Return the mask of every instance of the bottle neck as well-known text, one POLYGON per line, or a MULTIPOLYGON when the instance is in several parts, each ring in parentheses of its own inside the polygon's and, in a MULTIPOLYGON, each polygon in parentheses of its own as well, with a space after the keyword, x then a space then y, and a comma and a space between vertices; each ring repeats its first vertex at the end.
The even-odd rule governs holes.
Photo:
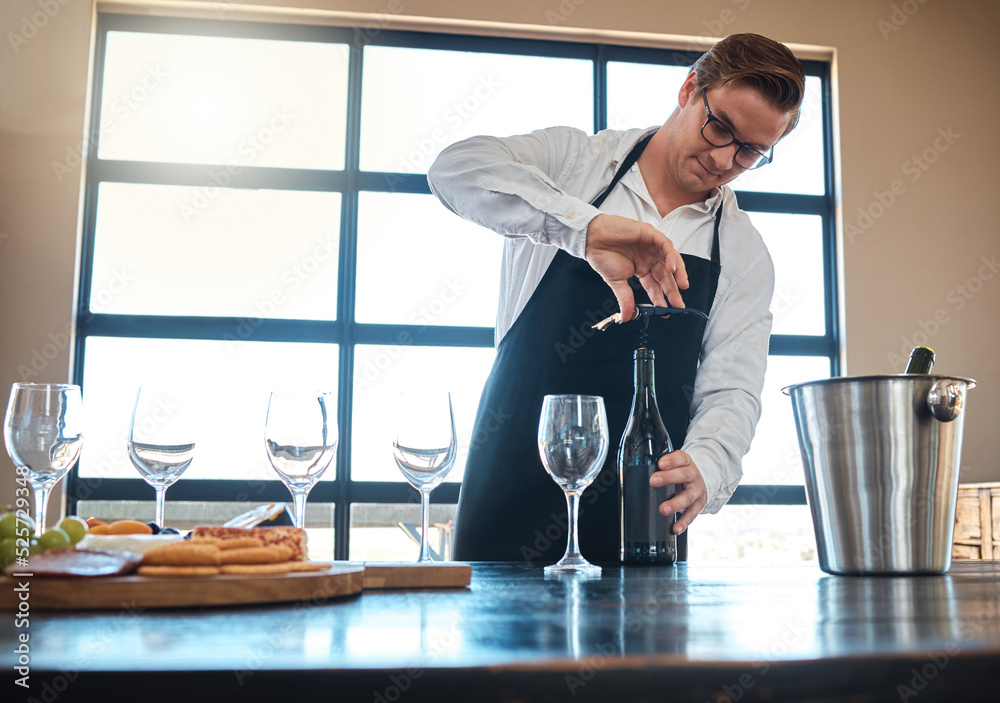
POLYGON ((654 368, 654 360, 652 351, 640 347, 636 352, 635 356, 634 373, 635 392, 637 396, 644 393, 654 394, 655 385, 654 368))

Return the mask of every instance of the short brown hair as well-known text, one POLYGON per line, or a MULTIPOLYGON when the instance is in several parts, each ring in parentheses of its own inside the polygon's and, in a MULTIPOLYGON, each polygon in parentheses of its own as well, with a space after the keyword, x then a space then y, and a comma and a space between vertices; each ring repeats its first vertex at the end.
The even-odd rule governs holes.
POLYGON ((741 33, 730 35, 719 41, 693 64, 692 69, 696 74, 696 83, 700 90, 715 88, 734 82, 745 84, 755 89, 775 106, 787 113, 795 113, 784 134, 791 131, 797 122, 804 91, 805 74, 802 65, 787 47, 776 41, 758 34, 741 33))

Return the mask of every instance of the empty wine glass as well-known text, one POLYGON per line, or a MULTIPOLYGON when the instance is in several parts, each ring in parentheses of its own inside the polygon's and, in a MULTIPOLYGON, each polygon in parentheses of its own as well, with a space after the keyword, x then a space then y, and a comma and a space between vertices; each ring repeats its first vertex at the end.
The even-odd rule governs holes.
POLYGON ((588 562, 580 553, 578 539, 578 517, 580 496, 598 474, 605 460, 608 449, 608 428, 603 398, 596 396, 566 395, 546 395, 543 401, 538 433, 538 443, 541 460, 546 470, 566 494, 569 522, 566 553, 556 564, 545 567, 544 573, 567 573, 593 575, 601 573, 601 568, 588 562))
POLYGON ((44 530, 49 490, 75 465, 82 447, 83 433, 83 414, 81 388, 77 385, 57 384, 14 383, 7 408, 4 429, 5 446, 18 474, 26 479, 33 488, 35 499, 35 535, 40 536, 44 530))
POLYGON ((272 392, 269 400, 265 430, 265 445, 270 463, 292 495, 294 503, 294 522, 296 527, 304 528, 307 496, 317 481, 327 469, 335 457, 339 438, 338 429, 334 416, 336 398, 332 393, 320 392, 297 394, 272 392))
POLYGON ((396 436, 393 445, 394 459, 407 481, 421 493, 421 547, 418 562, 431 562, 428 540, 429 524, 429 498, 431 491, 441 483, 454 465, 457 452, 457 437, 450 392, 427 391, 401 394, 397 407, 396 436))
POLYGON ((183 399, 177 391, 153 387, 140 387, 137 391, 130 424, 127 446, 131 461, 147 483, 154 488, 156 498, 155 523, 161 530, 164 526, 164 510, 166 489, 177 481, 192 463, 196 444, 195 439, 197 428, 191 401, 183 399))

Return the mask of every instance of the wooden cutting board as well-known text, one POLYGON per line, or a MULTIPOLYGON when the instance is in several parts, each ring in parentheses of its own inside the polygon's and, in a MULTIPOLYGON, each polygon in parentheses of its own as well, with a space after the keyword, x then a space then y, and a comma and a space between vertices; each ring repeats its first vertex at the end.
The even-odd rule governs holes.
MULTIPOLYGON (((364 569, 362 565, 340 563, 325 571, 282 574, 238 575, 223 575, 204 577, 164 577, 134 576, 91 578, 32 578, 29 582, 31 609, 74 610, 140 608, 169 608, 280 603, 299 601, 322 603, 326 599, 345 597, 361 592, 364 584, 364 569)), ((12 611, 17 607, 16 579, 1 577, 0 582, 0 609, 12 611)))
POLYGON ((364 590, 419 588, 455 588, 468 586, 471 581, 471 565, 467 563, 451 562, 416 563, 412 562, 364 562, 364 590))

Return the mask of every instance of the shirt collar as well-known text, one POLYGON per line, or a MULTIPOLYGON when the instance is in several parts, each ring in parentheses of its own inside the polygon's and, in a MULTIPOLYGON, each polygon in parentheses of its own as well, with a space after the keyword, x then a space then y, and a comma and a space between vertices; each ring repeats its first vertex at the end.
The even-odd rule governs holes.
MULTIPOLYGON (((617 147, 612 159, 613 171, 617 172, 619 166, 639 141, 659 129, 659 125, 653 127, 630 129, 625 132, 617 147)), ((712 188, 705 200, 685 206, 701 213, 714 215, 718 207, 721 207, 725 200, 724 194, 731 190, 728 185, 712 188)), ((636 193, 642 197, 642 193, 636 193)))
POLYGON ((722 186, 713 188, 710 192, 708 196, 705 200, 691 204, 687 206, 699 212, 714 215, 718 207, 721 207, 724 202, 724 192, 730 189, 727 184, 722 186))
POLYGON ((613 171, 617 172, 619 166, 625 159, 639 141, 650 134, 658 130, 660 126, 632 129, 626 131, 620 140, 612 158, 612 163, 613 171))

